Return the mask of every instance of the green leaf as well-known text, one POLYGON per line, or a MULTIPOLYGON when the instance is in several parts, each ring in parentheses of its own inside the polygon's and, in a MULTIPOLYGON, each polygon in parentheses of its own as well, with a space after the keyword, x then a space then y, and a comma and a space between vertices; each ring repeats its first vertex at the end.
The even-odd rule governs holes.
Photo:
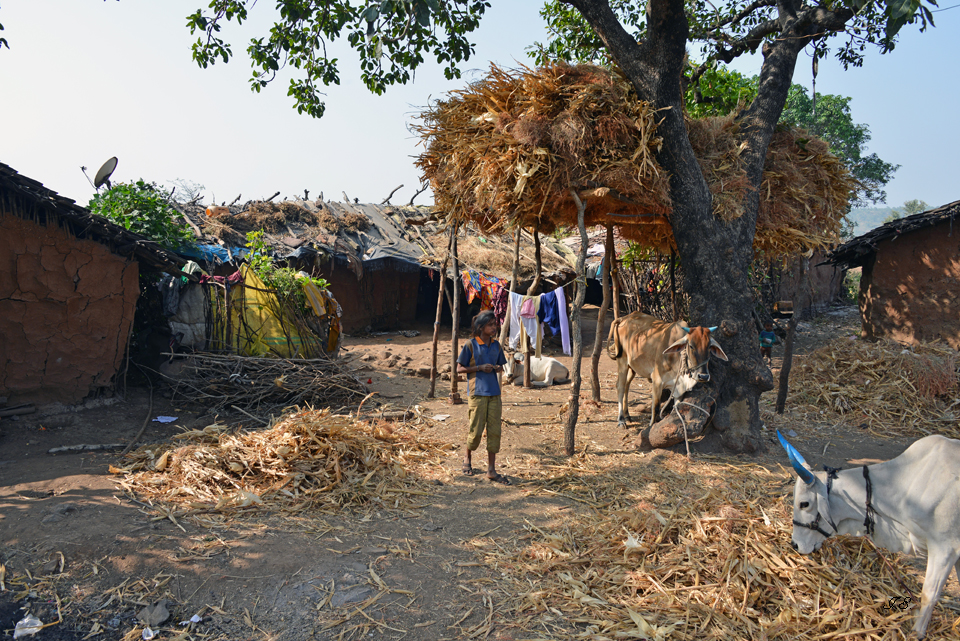
POLYGON ((378 18, 380 13, 378 8, 375 6, 369 6, 362 14, 362 19, 370 23, 375 22, 378 18))

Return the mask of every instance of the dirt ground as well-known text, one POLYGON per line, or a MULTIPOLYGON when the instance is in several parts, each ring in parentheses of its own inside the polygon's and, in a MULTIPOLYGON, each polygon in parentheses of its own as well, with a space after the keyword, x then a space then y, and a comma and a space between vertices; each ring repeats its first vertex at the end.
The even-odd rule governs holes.
MULTIPOLYGON (((562 411, 570 386, 528 390, 510 386, 503 393, 505 426, 498 468, 514 482, 507 487, 461 474, 461 445, 466 433, 466 406, 448 404, 449 381, 438 382, 438 399, 426 399, 430 381, 400 371, 429 366, 432 326, 422 325, 416 338, 393 334, 344 339, 344 358, 376 395, 384 411, 417 407, 427 419, 417 427, 424 436, 451 444, 446 461, 425 473, 436 490, 414 514, 385 509, 284 519, 251 515, 218 529, 167 519, 121 492, 107 468, 119 464, 116 450, 48 454, 51 447, 127 443, 147 424, 142 442, 162 442, 185 429, 202 428, 217 419, 200 408, 183 407, 145 389, 131 389, 127 399, 0 422, 0 638, 6 638, 27 611, 50 625, 31 638, 40 640, 141 639, 148 609, 162 601, 170 617, 151 625, 158 638, 211 640, 377 638, 427 640, 466 638, 486 620, 487 639, 520 639, 506 621, 498 621, 496 606, 484 588, 496 579, 497 570, 480 562, 474 543, 481 537, 514 537, 525 526, 546 526, 576 506, 564 496, 529 491, 544 468, 562 464, 562 411), (149 420, 157 416, 177 416, 169 425, 149 420), (357 610, 379 592, 385 596, 357 610)), ((774 391, 761 399, 767 427, 767 452, 744 461, 787 464, 772 429, 787 430, 811 463, 840 467, 896 457, 910 442, 902 438, 881 439, 792 415, 773 414, 774 391)), ((632 451, 616 423, 615 364, 605 354, 600 359, 603 403, 583 405, 577 435, 577 452, 618 453, 629 464, 641 464, 648 453, 632 451)), ((799 327, 797 354, 807 353, 831 337, 856 334, 860 326, 855 307, 836 308, 799 327)), ((648 387, 635 382, 632 392, 633 417, 648 417, 648 387)), ((451 362, 448 326, 441 333, 440 363, 451 362)), ((587 323, 585 344, 592 346, 594 323, 587 323)), ((783 349, 775 346, 773 367, 776 375, 783 349)), ((239 414, 218 419, 245 423, 239 414)), ((473 467, 481 472, 484 456, 478 456, 473 467)))

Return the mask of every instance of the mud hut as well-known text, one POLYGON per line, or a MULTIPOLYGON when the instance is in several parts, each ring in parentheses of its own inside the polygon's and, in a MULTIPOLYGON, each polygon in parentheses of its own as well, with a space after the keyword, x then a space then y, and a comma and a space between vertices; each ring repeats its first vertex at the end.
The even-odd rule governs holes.
POLYGON ((960 351, 960 221, 960 200, 938 208, 889 222, 838 247, 828 255, 827 263, 843 268, 862 267, 858 304, 861 316, 863 337, 870 339, 889 338, 905 344, 915 344, 939 340, 960 351))
POLYGON ((178 275, 186 260, 137 234, 93 213, 0 163, 0 337, 0 394, 11 403, 76 403, 89 395, 112 389, 127 347, 139 292, 140 271, 162 271, 178 275))

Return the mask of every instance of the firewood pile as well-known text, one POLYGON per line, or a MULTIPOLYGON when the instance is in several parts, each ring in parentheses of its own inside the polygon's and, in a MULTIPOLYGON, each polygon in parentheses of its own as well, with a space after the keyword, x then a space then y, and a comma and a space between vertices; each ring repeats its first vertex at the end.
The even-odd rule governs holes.
POLYGON ((829 343, 807 356, 798 356, 792 374, 788 405, 811 412, 827 411, 839 419, 857 426, 864 426, 877 436, 897 436, 920 437, 936 433, 953 438, 960 438, 960 376, 957 351, 943 344, 930 343, 909 347, 887 340, 871 342, 841 338, 829 343))
POLYGON ((213 411, 220 412, 234 408, 259 417, 279 414, 285 408, 293 406, 344 407, 358 404, 368 392, 362 382, 332 359, 285 359, 197 353, 187 359, 179 377, 172 385, 173 400, 199 404, 213 411))
MULTIPOLYGON (((586 225, 611 223, 620 227, 625 238, 666 253, 675 244, 667 217, 673 208, 669 195, 669 175, 657 164, 656 155, 662 144, 656 129, 661 116, 654 106, 639 100, 627 80, 615 72, 588 65, 555 64, 538 69, 506 70, 493 65, 487 76, 426 109, 417 128, 426 149, 416 161, 433 188, 437 210, 446 212, 450 220, 473 221, 482 230, 495 230, 518 224, 548 233, 557 228, 576 226, 576 206, 568 191, 572 186, 586 205, 586 225)), ((853 184, 851 176, 822 141, 804 131, 783 129, 776 132, 769 148, 762 186, 755 250, 783 256, 837 241, 853 184)), ((749 187, 734 119, 730 117, 687 120, 690 138, 714 198, 715 216, 728 222, 743 216, 742 203, 749 187)))

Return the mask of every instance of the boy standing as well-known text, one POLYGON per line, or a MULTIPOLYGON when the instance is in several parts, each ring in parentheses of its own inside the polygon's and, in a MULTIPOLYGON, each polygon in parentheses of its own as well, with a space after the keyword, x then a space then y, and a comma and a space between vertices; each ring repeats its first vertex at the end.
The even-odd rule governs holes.
POLYGON ((462 472, 468 476, 474 473, 472 466, 472 452, 477 449, 485 430, 488 459, 487 480, 510 486, 510 479, 496 472, 496 456, 500 448, 502 406, 498 373, 503 371, 506 360, 503 350, 496 338, 499 328, 494 312, 487 310, 474 317, 472 325, 473 337, 463 348, 457 360, 457 374, 467 374, 470 393, 468 403, 469 431, 462 472))
POLYGON ((773 331, 773 327, 771 321, 764 321, 764 331, 759 333, 761 357, 772 361, 772 347, 777 338, 775 333, 773 331))

